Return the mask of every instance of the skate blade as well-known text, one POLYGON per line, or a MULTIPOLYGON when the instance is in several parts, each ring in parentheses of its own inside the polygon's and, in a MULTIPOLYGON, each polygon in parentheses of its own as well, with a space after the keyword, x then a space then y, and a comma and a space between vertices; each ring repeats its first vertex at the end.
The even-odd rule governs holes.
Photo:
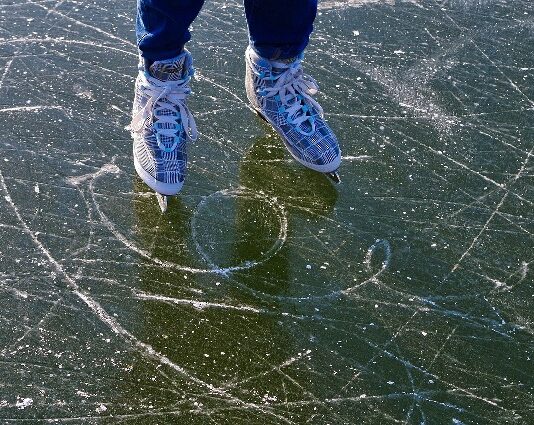
POLYGON ((339 184, 341 183, 341 180, 338 172, 336 171, 329 173, 325 173, 327 177, 331 179, 334 183, 339 184))
POLYGON ((168 197, 165 195, 160 194, 156 192, 156 197, 158 201, 159 206, 162 212, 163 213, 165 213, 167 211, 168 203, 168 197))
POLYGON ((262 113, 255 109, 256 110, 254 110, 259 117, 264 121, 268 123, 267 119, 265 117, 262 113))

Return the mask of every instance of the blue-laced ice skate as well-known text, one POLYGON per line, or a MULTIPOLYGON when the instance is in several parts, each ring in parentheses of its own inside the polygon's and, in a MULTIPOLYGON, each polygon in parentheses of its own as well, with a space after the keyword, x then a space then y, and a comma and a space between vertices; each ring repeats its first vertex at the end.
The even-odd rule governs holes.
POLYGON ((332 131, 324 120, 322 108, 312 96, 318 92, 318 86, 315 80, 304 74, 301 63, 302 55, 292 60, 279 62, 268 60, 259 56, 249 47, 246 52, 246 86, 247 96, 250 102, 259 115, 272 125, 282 138, 290 154, 299 162, 309 168, 326 174, 336 182, 340 182, 337 171, 341 162, 341 154, 338 141, 332 131))
POLYGON ((147 73, 141 64, 135 87, 135 97, 130 128, 133 139, 133 152, 135 169, 143 181, 156 192, 161 209, 166 210, 167 196, 177 194, 182 188, 186 174, 187 162, 187 142, 197 140, 197 131, 195 121, 186 104, 186 98, 191 92, 189 82, 194 73, 191 55, 187 50, 174 59, 154 62, 147 73))

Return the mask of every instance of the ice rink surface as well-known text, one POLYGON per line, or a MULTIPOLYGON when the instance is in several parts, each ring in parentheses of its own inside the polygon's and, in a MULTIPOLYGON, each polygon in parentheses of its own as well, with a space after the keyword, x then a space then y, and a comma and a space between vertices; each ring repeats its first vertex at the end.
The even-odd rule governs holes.
POLYGON ((534 423, 534 157, 534 2, 527 0, 394 0, 322 1, 304 68, 321 83, 320 101, 342 144, 344 158, 339 186, 293 162, 275 133, 247 108, 243 83, 246 28, 241 1, 209 1, 193 27, 192 51, 198 74, 190 104, 202 136, 190 150, 190 171, 182 195, 170 201, 168 214, 161 215, 155 197, 134 174, 128 130, 137 60, 133 0, 0 0, 0 423, 137 424, 521 424, 534 423))

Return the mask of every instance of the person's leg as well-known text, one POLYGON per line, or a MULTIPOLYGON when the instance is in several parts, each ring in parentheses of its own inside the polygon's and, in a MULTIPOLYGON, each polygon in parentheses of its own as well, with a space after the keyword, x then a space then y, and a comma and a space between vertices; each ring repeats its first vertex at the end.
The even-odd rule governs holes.
POLYGON ((261 57, 272 60, 281 60, 295 57, 303 52, 309 41, 309 37, 313 29, 313 24, 317 10, 317 0, 244 0, 245 9, 249 30, 250 45, 261 57))
POLYGON ((168 59, 178 56, 183 50, 185 43, 189 41, 191 37, 188 28, 199 13, 205 0, 137 0, 137 20, 136 24, 137 41, 141 56, 145 61, 145 65, 148 69, 152 62, 168 59))

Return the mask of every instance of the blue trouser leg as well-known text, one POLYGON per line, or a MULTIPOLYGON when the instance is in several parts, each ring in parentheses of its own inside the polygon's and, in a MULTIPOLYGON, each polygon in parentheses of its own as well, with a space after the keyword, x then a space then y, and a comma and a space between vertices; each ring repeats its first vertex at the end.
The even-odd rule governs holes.
POLYGON ((205 0, 137 0, 137 12, 136 29, 138 46, 142 56, 148 64, 158 60, 168 59, 178 56, 183 49, 186 42, 190 40, 191 36, 188 28, 198 14, 205 0))
MULTIPOLYGON (((287 59, 298 55, 307 47, 317 10, 317 0, 244 0, 246 14, 249 30, 250 43, 253 48, 260 56, 270 59, 287 59)), ((149 63, 158 60, 168 59, 177 56, 191 37, 188 28, 198 14, 205 0, 137 0, 137 39, 139 48, 145 61, 149 63)))
POLYGON ((246 14, 249 30, 249 38, 252 48, 261 56, 271 60, 292 58, 299 55, 306 47, 313 29, 313 24, 317 10, 317 0, 244 0, 246 14))

